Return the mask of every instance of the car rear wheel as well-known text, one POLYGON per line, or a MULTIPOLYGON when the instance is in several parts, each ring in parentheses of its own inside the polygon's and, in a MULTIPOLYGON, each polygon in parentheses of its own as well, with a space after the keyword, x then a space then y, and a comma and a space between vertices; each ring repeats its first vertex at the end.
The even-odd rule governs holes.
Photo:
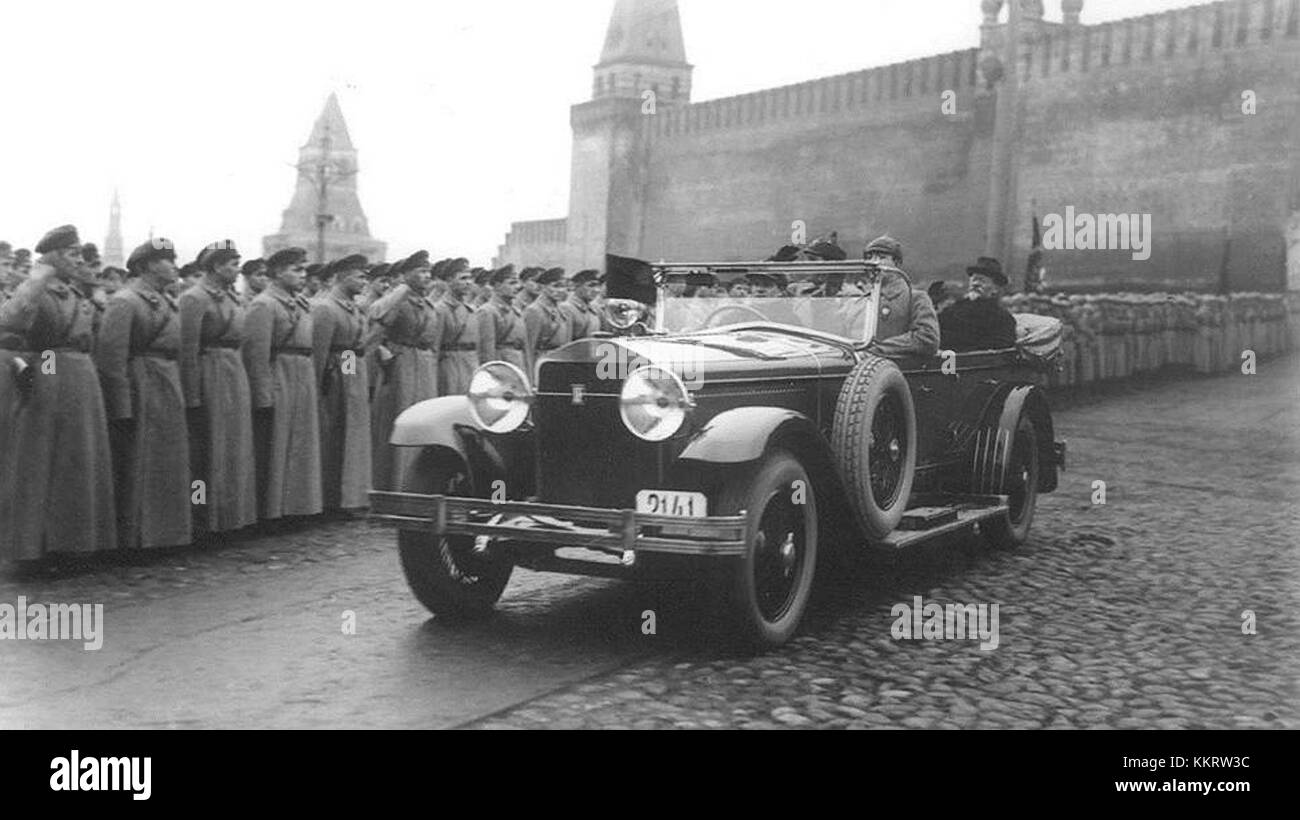
POLYGON ((1030 417, 1021 417, 1014 436, 999 493, 1008 496, 1010 509, 1007 514, 984 522, 980 525, 981 532, 992 546, 1001 549, 1011 549, 1023 546, 1028 540, 1036 507, 1040 477, 1040 455, 1037 431, 1030 417))
MULTIPOLYGON (((401 564, 408 583, 418 600, 433 614, 450 619, 467 620, 483 618, 490 614, 505 588, 513 571, 513 563, 491 558, 475 550, 475 538, 471 536, 435 536, 427 532, 399 530, 398 539, 401 564)), ((464 470, 449 457, 427 453, 412 465, 403 483, 402 492, 427 495, 472 496, 468 477, 464 470)))
POLYGON ((873 540, 883 539, 897 528, 907 508, 915 475, 916 455, 916 424, 914 406, 906 379, 894 362, 869 355, 857 366, 844 383, 839 398, 832 431, 832 444, 855 516, 865 534, 873 540))
POLYGON ((720 494, 719 515, 746 515, 747 553, 734 563, 726 577, 725 618, 738 638, 757 649, 781 646, 795 634, 811 598, 818 552, 818 529, 816 500, 811 480, 799 461, 791 454, 780 450, 769 453, 754 470, 731 480, 720 494))

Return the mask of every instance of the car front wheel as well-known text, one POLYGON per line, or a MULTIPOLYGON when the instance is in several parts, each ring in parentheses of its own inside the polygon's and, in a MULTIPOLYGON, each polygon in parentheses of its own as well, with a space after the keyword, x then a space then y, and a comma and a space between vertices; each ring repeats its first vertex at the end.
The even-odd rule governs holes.
MULTIPOLYGON (((436 536, 426 532, 399 530, 398 537, 401 564, 408 583, 418 600, 433 614, 451 619, 468 620, 483 618, 490 614, 505 588, 513 571, 513 563, 492 559, 475 551, 475 538, 471 536, 436 536)), ((427 454, 412 466, 403 484, 403 492, 425 495, 467 496, 471 494, 467 474, 448 457, 437 457, 427 454)))
POLYGON ((817 561, 818 532, 816 500, 809 476, 795 456, 785 451, 775 451, 766 456, 755 469, 733 479, 721 492, 719 515, 745 515, 747 548, 744 556, 735 562, 726 578, 726 617, 735 635, 751 647, 766 648, 781 646, 794 635, 809 605, 817 561))

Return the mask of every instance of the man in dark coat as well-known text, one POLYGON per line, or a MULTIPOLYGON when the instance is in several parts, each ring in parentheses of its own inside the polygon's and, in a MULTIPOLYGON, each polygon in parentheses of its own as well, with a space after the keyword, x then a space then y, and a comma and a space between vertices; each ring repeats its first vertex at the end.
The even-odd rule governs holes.
POLYGON ((558 306, 568 295, 564 268, 553 268, 538 275, 535 280, 540 289, 536 298, 523 312, 525 330, 527 373, 532 379, 537 361, 548 353, 569 343, 569 328, 558 306))
POLYGON ((81 243, 72 225, 51 230, 36 247, 40 260, 31 277, 23 281, 0 309, 0 561, 38 559, 51 552, 81 553, 114 550, 117 545, 111 459, 103 398, 91 354, 95 309, 74 284, 81 261, 81 243))
POLYGON ((492 296, 479 312, 480 355, 483 362, 502 361, 512 364, 527 374, 527 366, 525 358, 525 336, 522 311, 513 303, 521 283, 513 265, 507 265, 494 271, 489 280, 492 296))
POLYGON ((934 356, 939 350, 939 323, 929 294, 912 286, 909 278, 902 269, 903 255, 901 242, 888 236, 882 236, 869 243, 864 251, 864 259, 881 267, 881 302, 878 313, 876 333, 869 347, 870 352, 888 358, 902 358, 912 356, 934 356))
POLYGON ((177 281, 176 255, 168 240, 152 239, 131 252, 127 267, 138 275, 108 301, 97 340, 95 358, 104 392, 117 482, 119 545, 125 548, 153 548, 186 545, 191 542, 191 476, 185 402, 178 362, 180 327, 178 308, 168 291, 177 281))
POLYGON ((245 310, 233 287, 240 273, 240 256, 233 243, 226 241, 210 245, 199 258, 205 275, 201 283, 183 292, 179 300, 181 330, 180 371, 188 410, 192 470, 196 479, 204 481, 205 503, 195 506, 195 531, 214 533, 234 531, 257 523, 258 502, 249 382, 241 350, 244 337, 245 310))
POLYGON ((982 256, 976 265, 969 268, 970 289, 965 300, 951 306, 940 315, 941 343, 943 349, 961 352, 1008 349, 1016 346, 1016 324, 1013 315, 1001 305, 1001 298, 1008 281, 998 260, 982 256))
POLYGON ((249 379, 263 487, 263 518, 273 521, 287 517, 316 515, 322 512, 320 452, 317 387, 313 362, 313 339, 310 306, 303 292, 307 252, 299 247, 280 251, 267 260, 270 283, 264 292, 254 299, 247 312, 243 354, 249 379))
POLYGON ((320 277, 327 287, 312 304, 314 362, 320 393, 320 422, 323 502, 327 510, 357 510, 369 507, 368 494, 372 480, 369 381, 364 343, 367 330, 365 313, 355 301, 366 285, 367 258, 361 255, 351 255, 327 267, 320 277))
POLYGON ((573 288, 568 298, 558 306, 568 326, 568 340, 573 341, 593 336, 602 330, 602 316, 596 306, 603 287, 604 277, 596 270, 583 270, 573 276, 571 281, 573 288))

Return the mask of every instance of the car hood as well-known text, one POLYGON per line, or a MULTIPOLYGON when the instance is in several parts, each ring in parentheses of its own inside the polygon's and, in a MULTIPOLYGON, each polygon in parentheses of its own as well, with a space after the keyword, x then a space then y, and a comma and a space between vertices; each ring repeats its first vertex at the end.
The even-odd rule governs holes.
POLYGON ((687 381, 707 377, 711 379, 794 376, 848 371, 855 361, 848 346, 815 336, 767 328, 734 328, 724 332, 661 336, 592 338, 575 342, 548 356, 545 361, 596 363, 600 377, 621 380, 637 368, 651 364, 669 369, 687 381))

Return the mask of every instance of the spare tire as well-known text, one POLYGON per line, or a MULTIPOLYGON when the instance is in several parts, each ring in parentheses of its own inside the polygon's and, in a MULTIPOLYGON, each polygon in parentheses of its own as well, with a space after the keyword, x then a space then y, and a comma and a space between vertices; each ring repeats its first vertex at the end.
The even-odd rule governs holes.
POLYGON ((839 397, 832 430, 832 444, 849 502, 864 533, 872 540, 882 540, 897 528, 907 508, 915 475, 917 439, 914 406, 908 383, 896 364, 889 360, 869 355, 848 375, 839 397))

